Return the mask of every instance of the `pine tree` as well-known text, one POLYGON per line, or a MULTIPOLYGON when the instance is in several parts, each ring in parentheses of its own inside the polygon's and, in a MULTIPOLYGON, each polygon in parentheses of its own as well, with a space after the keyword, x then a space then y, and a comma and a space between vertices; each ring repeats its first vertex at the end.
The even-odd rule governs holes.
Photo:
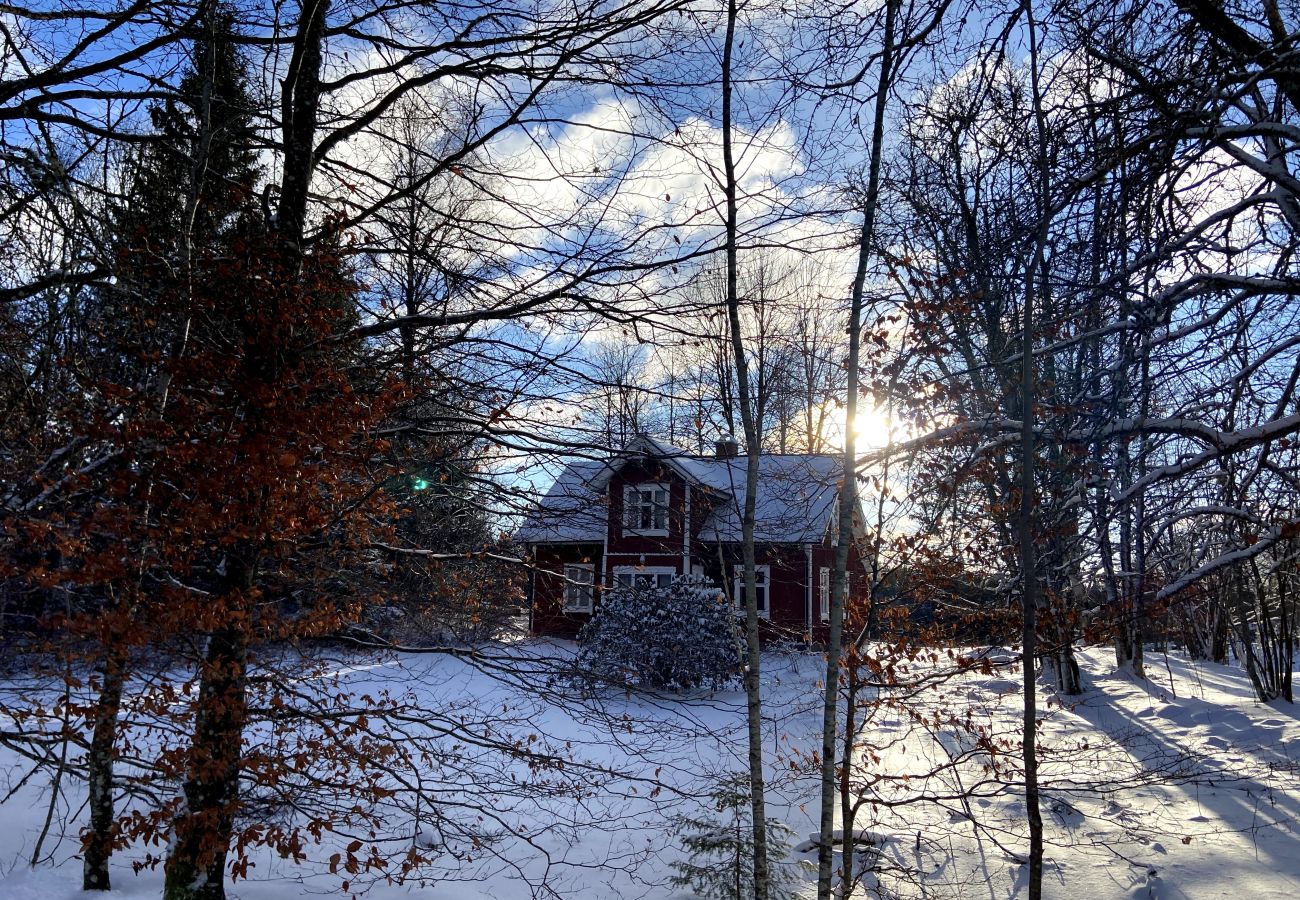
POLYGON ((254 214, 253 193, 260 175, 245 61, 241 58, 231 10, 217 4, 204 18, 191 45, 191 63, 171 97, 149 110, 154 133, 137 154, 127 160, 122 196, 112 207, 107 242, 112 283, 97 290, 88 314, 87 355, 96 361, 97 380, 133 386, 164 376, 158 363, 183 350, 183 341, 197 324, 184 308, 141 331, 133 321, 142 303, 156 304, 161 277, 189 277, 196 254, 236 226, 239 219, 254 214))
POLYGON ((256 153, 257 142, 245 61, 241 58, 232 12, 223 6, 215 6, 193 41, 191 67, 182 78, 174 95, 151 109, 150 116, 158 140, 148 145, 132 175, 132 187, 126 206, 119 211, 119 238, 125 241, 141 235, 177 259, 182 253, 185 240, 199 246, 230 227, 232 217, 247 209, 260 173, 256 153))
MULTIPOLYGON (((688 856, 671 864, 677 873, 671 880, 674 886, 689 889, 701 900, 747 900, 754 895, 752 866, 753 836, 749 820, 748 776, 733 775, 724 779, 710 795, 715 815, 679 816, 673 821, 688 856)), ((789 860, 791 830, 777 819, 768 819, 767 825, 773 863, 769 875, 769 894, 775 900, 793 896, 799 874, 796 861, 789 860)))

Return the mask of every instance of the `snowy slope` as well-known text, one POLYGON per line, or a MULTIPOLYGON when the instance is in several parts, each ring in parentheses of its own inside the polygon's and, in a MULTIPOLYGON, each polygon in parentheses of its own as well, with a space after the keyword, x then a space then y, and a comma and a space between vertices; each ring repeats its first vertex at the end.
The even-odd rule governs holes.
MULTIPOLYGON (((1289 704, 1256 705, 1243 675, 1230 668, 1152 657, 1148 683, 1108 675, 1109 654, 1099 649, 1081 655, 1091 690, 1081 698, 1045 709, 1042 736, 1048 831, 1047 895, 1062 898, 1264 898, 1300 896, 1300 719, 1289 704)), ((432 709, 457 704, 469 715, 508 708, 546 739, 569 743, 576 760, 618 769, 630 777, 593 780, 589 794, 502 803, 499 820, 528 839, 504 836, 497 847, 460 867, 462 877, 414 888, 377 885, 370 896, 427 898, 680 897, 665 882, 680 851, 669 820, 704 795, 719 773, 743 768, 743 697, 737 692, 682 698, 567 695, 561 687, 543 701, 456 659, 413 656, 353 668, 341 674, 354 688, 398 679, 432 709), (654 797, 650 780, 664 784, 654 797)), ((857 826, 887 837, 876 876, 897 893, 934 897, 1010 898, 1023 889, 1023 833, 1017 776, 1018 675, 1010 669, 961 675, 897 704, 870 708, 861 738, 880 762, 862 756, 862 783, 877 806, 865 808, 857 826)), ((765 657, 772 812, 802 837, 812 830, 816 807, 815 780, 807 755, 818 742, 818 654, 772 652, 765 657)), ((44 848, 49 861, 32 870, 26 863, 45 818, 48 795, 41 777, 19 785, 26 770, 13 755, 4 755, 7 800, 0 810, 0 897, 47 900, 78 896, 80 869, 74 838, 44 848)), ((257 900, 332 893, 339 881, 325 871, 329 835, 308 866, 295 867, 262 853, 249 881, 234 884, 230 896, 257 900)), ((123 854, 116 875, 117 897, 158 896, 160 872, 131 873, 131 854, 123 854)), ((393 841, 421 840, 410 817, 385 819, 393 841)), ((568 651, 563 644, 535 643, 517 649, 540 660, 568 651)), ((73 792, 55 813, 79 823, 82 796, 73 792)), ((928 662, 901 673, 905 679, 937 668, 928 662)))
MULTIPOLYGON (((1080 698, 1052 698, 1044 711, 1040 742, 1046 830, 1045 895, 1062 898, 1263 898, 1300 896, 1300 722, 1291 704, 1257 705, 1243 674, 1224 667, 1153 655, 1146 682, 1110 674, 1111 654, 1098 648, 1081 655, 1090 690, 1080 698)), ((945 702, 932 695, 921 701, 929 707, 965 705, 993 744, 1006 740, 1005 773, 989 774, 987 753, 960 756, 974 742, 966 727, 924 728, 897 720, 871 731, 868 738, 887 747, 880 769, 919 776, 958 757, 963 762, 931 779, 917 778, 880 793, 894 801, 930 799, 880 813, 871 826, 892 835, 887 858, 898 867, 920 871, 916 888, 934 896, 1005 898, 1024 892, 1024 811, 1018 783, 1019 676, 963 675, 945 702), (975 795, 968 801, 941 798, 964 791, 975 795)))

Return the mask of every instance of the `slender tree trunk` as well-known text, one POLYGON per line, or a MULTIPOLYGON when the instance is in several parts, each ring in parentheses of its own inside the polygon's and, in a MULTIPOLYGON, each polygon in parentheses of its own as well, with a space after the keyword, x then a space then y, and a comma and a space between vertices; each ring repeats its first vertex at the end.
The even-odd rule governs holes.
POLYGON ((1048 267, 1045 251, 1049 231, 1048 204, 1050 173, 1046 147, 1047 125, 1043 109, 1037 29, 1031 0, 1026 0, 1025 9, 1030 49, 1030 71, 1033 106, 1038 144, 1037 161, 1040 203, 1040 221, 1032 257, 1027 261, 1022 320, 1020 390, 1021 421, 1020 438, 1020 504, 1017 523, 1022 589, 1023 703, 1022 738, 1026 809, 1030 840, 1028 900, 1041 900, 1043 865, 1043 824, 1040 806, 1036 744, 1037 718, 1036 680, 1038 591, 1034 537, 1035 451, 1034 309, 1040 280, 1042 288, 1046 289, 1048 267))
MULTIPOLYGON (((1145 489, 1137 496, 1133 537, 1136 542, 1134 557, 1134 589, 1130 624, 1130 665, 1132 673, 1139 678, 1145 678, 1143 637, 1146 613, 1147 563, 1146 555, 1148 522, 1145 489)), ((1151 402, 1150 363, 1150 323, 1145 311, 1140 318, 1142 324, 1139 365, 1140 402, 1139 415, 1144 419, 1150 416, 1151 402)), ((1150 449, 1150 437, 1144 432, 1139 441, 1136 478, 1140 481, 1144 478, 1150 449)))
POLYGON ((94 726, 87 756, 89 827, 84 839, 83 890, 111 890, 109 864, 115 839, 114 780, 117 728, 128 656, 119 645, 110 649, 105 661, 104 678, 96 705, 94 726))
MULTIPOLYGON (((1134 655, 1132 644, 1132 586, 1131 574, 1133 570, 1131 511, 1121 507, 1117 511, 1119 518, 1119 552, 1120 572, 1115 578, 1115 591, 1118 597, 1117 618, 1115 626, 1116 669, 1124 671, 1130 668, 1134 655)), ((1118 485, 1121 491, 1127 490, 1132 480, 1128 445, 1123 445, 1118 449, 1117 468, 1118 485)))
POLYGON ((1034 418, 1033 413, 1034 391, 1032 343, 1032 313, 1033 291, 1032 287, 1026 289, 1022 320, 1021 423, 1020 450, 1021 460, 1020 483, 1020 504, 1017 523, 1022 590, 1023 703, 1022 737, 1027 819, 1030 833, 1029 878, 1028 897, 1032 900, 1041 898, 1043 854, 1043 831, 1037 774, 1036 733, 1037 583, 1033 527, 1034 481, 1034 418))
POLYGON ((1277 576, 1279 584, 1280 626, 1283 636, 1281 649, 1282 657, 1282 696, 1288 703, 1294 703, 1294 691, 1293 682, 1295 650, 1295 629, 1293 608, 1294 598, 1286 588, 1287 578, 1279 572, 1277 576))
POLYGON ((856 648, 850 648, 850 657, 845 674, 845 727, 842 739, 842 762, 839 775, 839 798, 843 839, 841 843, 841 861, 842 875, 839 894, 843 900, 848 900, 854 888, 854 839, 857 799, 852 792, 852 762, 856 747, 856 705, 860 686, 861 668, 854 656, 856 648))
POLYGON ((1236 613, 1235 624, 1241 648, 1241 657, 1259 702, 1266 702, 1274 697, 1264 679, 1251 628, 1251 610, 1245 601, 1246 590, 1243 576, 1234 572, 1231 576, 1231 594, 1234 608, 1236 613))
MULTIPOLYGON (((852 762, 856 749, 857 703, 868 683, 864 675, 864 659, 868 651, 868 640, 875 634, 878 610, 877 600, 881 583, 881 547, 885 518, 886 491, 890 476, 890 456, 886 455, 880 473, 881 490, 876 499, 874 531, 868 563, 868 605, 858 634, 851 639, 848 664, 845 668, 845 732, 843 738, 843 763, 839 780, 841 824, 845 839, 842 844, 842 865, 844 876, 841 882, 841 897, 848 900, 855 886, 856 816, 862 805, 862 797, 853 793, 852 762)), ((887 426, 892 434, 893 419, 890 413, 887 426)), ((887 451, 892 445, 892 436, 885 447, 887 451)), ((897 379, 889 385, 891 395, 897 379)))
MULTIPOLYGON (((854 422, 857 411, 862 308, 866 275, 870 262, 879 192, 884 124, 893 64, 895 29, 899 0, 890 0, 887 4, 879 75, 872 122, 872 140, 856 266, 847 325, 848 349, 844 449, 839 500, 838 532, 833 565, 826 660, 821 751, 821 785, 818 854, 818 900, 829 900, 832 893, 832 842, 834 830, 834 809, 837 793, 836 774, 839 677, 849 553, 854 536, 857 507, 857 464, 854 422)), ((846 848, 852 836, 845 833, 841 848, 846 848)), ((845 758, 841 765, 851 766, 851 759, 845 758)), ((845 870, 843 877, 847 883, 851 874, 845 870)), ((851 852, 845 849, 845 860, 851 852)))
POLYGON ((746 440, 745 496, 742 515, 742 543, 746 633, 746 660, 744 678, 747 706, 748 763, 753 839, 754 900, 768 900, 770 889, 762 745, 761 654, 756 585, 756 558, 754 538, 759 467, 761 448, 754 405, 750 393, 748 365, 739 315, 737 231, 738 227, 737 177, 733 146, 732 79, 732 58, 738 15, 737 0, 727 0, 726 27, 722 64, 722 145, 726 210, 726 275, 725 296, 735 370, 739 409, 746 440))

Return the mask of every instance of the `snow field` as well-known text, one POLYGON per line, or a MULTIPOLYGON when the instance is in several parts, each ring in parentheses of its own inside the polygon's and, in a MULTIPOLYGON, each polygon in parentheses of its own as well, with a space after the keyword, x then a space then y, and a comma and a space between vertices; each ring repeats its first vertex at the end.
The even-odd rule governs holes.
MULTIPOLYGON (((300 865, 256 849, 249 878, 230 885, 229 896, 257 900, 336 893, 341 876, 330 873, 329 857, 357 839, 386 852, 413 844, 436 859, 423 884, 395 885, 361 872, 349 882, 379 898, 684 898, 667 883, 681 850, 670 818, 708 809, 707 795, 722 774, 745 768, 744 697, 737 691, 652 696, 610 691, 591 696, 547 675, 572 652, 564 643, 537 641, 509 646, 514 673, 446 655, 406 655, 380 661, 352 659, 333 665, 327 674, 356 701, 386 693, 401 700, 400 731, 420 734, 426 748, 449 722, 464 730, 438 753, 419 755, 416 772, 391 776, 392 797, 378 799, 351 831, 325 832, 300 865), (541 769, 465 740, 473 736, 516 741, 568 758, 564 767, 541 769), (402 789, 414 779, 443 806, 443 824, 412 803, 402 789), (490 835, 478 848, 456 841, 457 826, 490 835)), ((1080 653, 1089 691, 1077 699, 1040 694, 1043 811, 1047 832, 1046 895, 1061 898, 1166 898, 1251 900, 1300 897, 1300 720, 1290 704, 1256 704, 1244 675, 1232 668, 1152 654, 1146 682, 1111 673, 1111 654, 1099 647, 1080 653)), ((937 660, 900 665, 899 682, 924 681, 926 688, 884 690, 862 713, 854 782, 863 799, 855 829, 880 845, 863 883, 903 896, 1009 899, 1024 890, 1024 812, 1018 773, 1019 672, 1002 665, 928 682, 950 662, 942 652, 937 660)), ((37 868, 27 864, 49 806, 48 781, 7 748, 0 755, 0 898, 58 900, 80 895, 76 832, 84 818, 84 786, 73 783, 55 805, 54 829, 37 868)), ((764 657, 769 812, 801 838, 815 830, 817 777, 809 761, 820 740, 820 654, 770 651, 764 657)), ((116 860, 114 897, 157 897, 161 870, 132 871, 131 862, 163 849, 134 847, 116 860)), ((301 777, 346 794, 345 773, 307 764, 301 777)), ((283 746, 297 739, 263 725, 249 732, 250 743, 283 746)), ((265 798, 265 815, 290 822, 296 811, 265 798)), ((356 738, 360 754, 392 737, 380 734, 356 738)), ((798 858, 816 859, 806 841, 798 858)))

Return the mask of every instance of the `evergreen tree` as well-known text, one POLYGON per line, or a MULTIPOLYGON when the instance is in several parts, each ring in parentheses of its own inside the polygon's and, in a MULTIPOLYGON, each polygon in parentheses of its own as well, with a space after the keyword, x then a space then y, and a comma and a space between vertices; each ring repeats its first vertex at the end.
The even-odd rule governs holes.
MULTIPOLYGON (((672 864, 677 873, 671 879, 674 886, 689 889, 701 900, 746 900, 754 895, 752 864, 753 836, 749 820, 748 777, 742 774, 726 777, 711 794, 714 815, 678 816, 673 821, 687 855, 672 864)), ((773 859, 769 887, 770 895, 777 900, 794 896, 794 889, 800 879, 799 862, 789 858, 792 833, 785 824, 776 819, 767 819, 773 859)))
POLYGON ((132 174, 132 183, 126 206, 119 211, 118 239, 129 242, 142 237, 174 259, 182 256, 184 242, 199 246, 230 226, 231 217, 247 209, 259 176, 252 112, 245 61, 240 54, 231 10, 215 5, 193 41, 190 68, 182 78, 174 95, 151 109, 150 115, 158 140, 147 146, 132 174))
POLYGON ((96 381, 128 385, 144 384, 159 377, 158 363, 179 352, 195 323, 190 308, 180 308, 163 320, 151 320, 143 331, 132 320, 143 302, 155 308, 161 277, 189 278, 196 254, 236 226, 238 219, 254 215, 253 194, 260 174, 245 60, 241 57, 232 12, 217 4, 202 20, 192 42, 190 64, 171 97, 150 109, 153 138, 127 161, 121 199, 112 207, 107 242, 112 283, 96 292, 89 309, 85 351, 95 362, 96 381))

